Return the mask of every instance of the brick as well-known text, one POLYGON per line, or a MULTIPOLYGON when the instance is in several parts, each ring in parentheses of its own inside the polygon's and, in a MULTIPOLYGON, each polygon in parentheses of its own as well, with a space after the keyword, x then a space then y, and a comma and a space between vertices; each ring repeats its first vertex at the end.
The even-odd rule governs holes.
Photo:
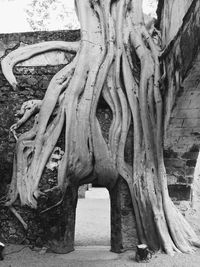
POLYGON ((199 154, 199 152, 187 152, 185 153, 181 156, 184 160, 185 159, 196 160, 199 154))
POLYGON ((167 176, 167 182, 168 186, 170 184, 175 184, 179 181, 177 181, 177 176, 172 175, 168 174, 167 170, 166 168, 167 176))
POLYGON ((180 118, 185 119, 186 117, 186 119, 190 118, 191 119, 196 118, 200 118, 200 108, 193 108, 189 109, 189 108, 187 109, 176 109, 171 116, 171 117, 179 119, 182 119, 180 118))
POLYGON ((175 127, 182 127, 183 123, 184 123, 184 119, 175 118, 171 118, 169 123, 170 127, 172 125, 175 127))
POLYGON ((184 121, 182 125, 184 127, 196 127, 194 128, 199 127, 200 130, 200 119, 196 118, 197 119, 190 119, 186 118, 188 119, 184 119, 184 121))
POLYGON ((177 159, 171 158, 173 159, 165 159, 165 165, 170 168, 170 167, 173 168, 184 168, 185 166, 185 161, 181 159, 177 159))
POLYGON ((174 137, 178 137, 186 135, 187 136, 191 135, 192 131, 192 129, 187 129, 180 127, 171 127, 171 125, 170 125, 168 130, 167 131, 167 136, 169 135, 174 137))
POLYGON ((183 201, 183 200, 188 201, 190 200, 191 193, 191 189, 190 185, 176 184, 174 185, 169 185, 168 188, 169 192, 169 196, 174 200, 183 201))
POLYGON ((192 143, 193 144, 197 142, 200 143, 200 142, 198 142, 196 137, 194 136, 191 136, 187 137, 180 137, 177 144, 180 146, 183 145, 183 146, 188 145, 189 147, 192 143))
POLYGON ((175 176, 176 178, 180 176, 183 176, 184 178, 185 174, 185 168, 178 168, 170 167, 172 168, 166 167, 166 171, 167 175, 171 177, 172 180, 172 177, 170 176, 175 176))
POLYGON ((176 101, 176 107, 174 108, 179 109, 185 109, 189 107, 191 102, 189 98, 187 98, 187 99, 183 97, 179 97, 176 101))
POLYGON ((186 163, 187 166, 191 167, 195 167, 196 165, 196 160, 188 160, 186 163))
POLYGON ((198 144, 194 144, 191 146, 190 147, 188 151, 191 152, 198 152, 199 154, 199 145, 198 144))
POLYGON ((188 167, 186 170, 186 176, 193 176, 194 174, 194 172, 195 168, 193 167, 188 167))
POLYGON ((192 184, 194 180, 194 177, 186 177, 187 184, 192 184))
POLYGON ((182 85, 183 85, 183 87, 190 91, 195 90, 195 92, 198 85, 198 82, 196 78, 195 80, 189 79, 185 79, 182 85))
POLYGON ((197 99, 190 99, 190 102, 188 106, 186 107, 189 108, 198 108, 199 106, 200 101, 200 97, 199 96, 195 98, 197 99))
POLYGON ((183 184, 187 183, 187 178, 183 176, 178 176, 177 181, 177 183, 185 183, 183 184))
POLYGON ((169 148, 165 150, 164 151, 164 158, 176 158, 178 155, 178 153, 174 151, 170 148, 169 148))

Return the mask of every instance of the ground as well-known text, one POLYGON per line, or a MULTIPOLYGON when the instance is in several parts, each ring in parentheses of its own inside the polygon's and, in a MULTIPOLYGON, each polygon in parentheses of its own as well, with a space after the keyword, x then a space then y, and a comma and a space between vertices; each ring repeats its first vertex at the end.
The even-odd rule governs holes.
POLYGON ((140 264, 134 261, 134 251, 128 251, 122 254, 116 254, 108 251, 108 247, 90 248, 92 247, 77 247, 75 251, 71 253, 67 254, 55 254, 51 253, 41 254, 37 251, 33 251, 27 247, 11 245, 6 248, 6 253, 11 253, 14 251, 22 250, 20 252, 16 252, 12 254, 6 255, 4 260, 0 264, 1 267, 68 267, 133 267, 141 266, 156 267, 196 267, 200 267, 200 250, 198 250, 193 254, 177 254, 173 257, 163 254, 158 253, 152 257, 149 263, 142 263, 140 264))

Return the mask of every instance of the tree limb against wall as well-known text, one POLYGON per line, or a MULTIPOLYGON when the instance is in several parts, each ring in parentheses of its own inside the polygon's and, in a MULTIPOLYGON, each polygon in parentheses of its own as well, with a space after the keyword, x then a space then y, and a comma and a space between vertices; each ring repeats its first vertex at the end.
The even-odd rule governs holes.
POLYGON ((30 107, 26 120, 36 112, 35 122, 31 130, 21 135, 17 140, 15 154, 12 180, 8 196, 7 206, 12 206, 19 194, 22 205, 27 205, 33 208, 37 208, 37 200, 40 194, 48 194, 38 190, 38 185, 47 162, 51 155, 63 129, 65 133, 65 150, 58 168, 57 186, 50 191, 60 190, 64 196, 68 185, 73 184, 91 183, 94 176, 98 178, 98 183, 111 189, 115 184, 119 176, 123 177, 128 185, 135 214, 139 242, 147 244, 153 250, 163 249, 166 253, 172 254, 176 251, 191 252, 194 246, 199 246, 200 242, 192 229, 172 202, 168 194, 166 173, 163 158, 163 103, 159 85, 160 77, 159 47, 144 25, 141 0, 75 0, 76 8, 81 27, 81 43, 59 43, 38 44, 31 47, 21 48, 13 52, 2 61, 2 66, 5 76, 16 90, 17 83, 11 71, 13 66, 18 62, 24 60, 37 54, 57 48, 76 52, 74 59, 53 77, 47 89, 44 99, 30 107), (96 116, 96 110, 101 95, 112 110, 112 121, 109 131, 108 143, 104 140, 100 126, 96 116), (124 161, 124 154, 125 145, 131 122, 133 123, 133 161, 131 165, 124 161))

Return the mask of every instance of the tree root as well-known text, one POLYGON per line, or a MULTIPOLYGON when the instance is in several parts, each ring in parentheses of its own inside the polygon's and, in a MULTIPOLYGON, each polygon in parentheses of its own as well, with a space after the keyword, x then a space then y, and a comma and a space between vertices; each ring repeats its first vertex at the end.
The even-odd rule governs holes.
POLYGON ((42 100, 29 100, 25 102, 24 102, 22 106, 21 107, 20 111, 15 114, 18 116, 22 116, 22 118, 20 119, 14 124, 10 127, 10 130, 14 136, 16 141, 18 140, 18 138, 16 134, 16 130, 22 126, 29 118, 39 112, 40 108, 42 104, 42 100))
POLYGON ((23 226, 26 231, 28 228, 27 224, 25 223, 21 216, 16 210, 13 206, 9 206, 10 211, 14 214, 16 218, 20 221, 23 226))
POLYGON ((48 51, 57 50, 61 50, 71 52, 77 52, 77 51, 79 47, 79 42, 74 42, 54 41, 48 41, 50 42, 46 42, 25 46, 26 47, 21 47, 13 51, 4 58, 1 62, 2 71, 4 75, 15 91, 17 88, 18 84, 12 70, 14 66, 18 63, 26 60, 29 59, 34 56, 48 51))

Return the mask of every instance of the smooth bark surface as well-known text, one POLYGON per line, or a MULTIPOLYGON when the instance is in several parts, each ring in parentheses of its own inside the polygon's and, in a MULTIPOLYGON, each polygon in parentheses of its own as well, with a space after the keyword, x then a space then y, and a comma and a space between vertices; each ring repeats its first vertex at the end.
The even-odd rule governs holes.
MULTIPOLYGON (((33 128, 19 137, 16 146, 12 180, 6 205, 11 206, 19 194, 22 205, 37 208, 37 200, 41 193, 37 188, 44 169, 56 145, 62 130, 65 129, 65 150, 58 168, 57 187, 50 190, 59 190, 64 194, 71 184, 82 184, 91 182, 96 176, 99 184, 111 189, 115 184, 119 175, 125 179, 129 188, 135 214, 139 241, 154 250, 162 249, 167 253, 173 254, 174 251, 191 252, 194 246, 199 246, 199 241, 196 235, 184 218, 173 204, 168 194, 166 173, 163 158, 163 105, 159 86, 160 78, 159 46, 151 36, 144 25, 141 0, 120 0, 116 1, 106 0, 75 0, 76 8, 81 27, 81 40, 79 46, 66 43, 63 49, 77 51, 75 58, 53 77, 49 85, 44 98, 41 102, 36 102, 24 112, 23 122, 38 111, 33 128), (103 137, 101 128, 95 112, 101 95, 112 110, 112 121, 109 131, 109 137, 107 143, 103 137), (133 161, 131 165, 124 161, 124 153, 127 136, 131 122, 133 126, 133 161)), ((12 56, 11 60, 5 58, 3 64, 3 70, 11 84, 16 88, 16 81, 12 75, 11 69, 16 62, 30 57, 30 50, 26 48, 12 56)), ((45 52, 45 46, 35 45, 35 53, 45 52)), ((15 130, 21 123, 11 128, 15 130)), ((50 51, 48 45, 46 50, 50 51)))

